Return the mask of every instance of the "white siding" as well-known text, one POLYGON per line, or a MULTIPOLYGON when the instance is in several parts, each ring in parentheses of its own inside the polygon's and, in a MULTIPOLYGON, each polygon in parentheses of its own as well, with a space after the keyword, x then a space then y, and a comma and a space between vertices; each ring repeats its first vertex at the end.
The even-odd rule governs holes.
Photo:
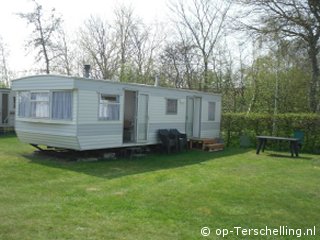
POLYGON ((52 123, 48 122, 47 123, 43 122, 34 122, 17 120, 15 128, 16 132, 20 132, 19 131, 23 132, 38 133, 50 135, 72 136, 76 136, 77 132, 77 125, 71 122, 67 124, 63 123, 58 123, 58 121, 55 122, 57 123, 51 122, 52 123))
POLYGON ((52 75, 38 75, 40 76, 35 76, 23 78, 12 81, 12 87, 15 91, 26 90, 46 90, 50 89, 51 90, 58 89, 62 90, 63 89, 73 89, 74 87, 74 79, 69 77, 65 77, 52 75))
POLYGON ((104 135, 96 136, 98 135, 93 135, 91 136, 79 136, 78 139, 81 149, 81 150, 100 149, 116 147, 118 147, 122 145, 122 135, 104 135))
POLYGON ((94 91, 90 91, 80 90, 78 92, 78 104, 79 102, 78 109, 78 124, 93 123, 97 123, 98 121, 98 93, 94 91))
POLYGON ((42 145, 60 148, 79 150, 80 150, 80 147, 77 139, 76 136, 66 136, 58 134, 57 135, 45 134, 37 132, 33 132, 17 131, 18 138, 23 142, 31 144, 42 145))
POLYGON ((186 106, 186 100, 187 99, 174 97, 174 96, 170 97, 150 96, 149 99, 149 122, 152 123, 176 123, 185 122, 186 106), (178 110, 177 114, 166 114, 166 101, 168 98, 177 99, 178 109, 176 110, 178 110))

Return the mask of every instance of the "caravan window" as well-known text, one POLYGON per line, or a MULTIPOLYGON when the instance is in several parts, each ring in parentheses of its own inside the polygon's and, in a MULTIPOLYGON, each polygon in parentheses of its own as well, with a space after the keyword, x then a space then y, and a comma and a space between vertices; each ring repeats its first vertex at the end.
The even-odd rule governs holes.
POLYGON ((38 93, 31 93, 31 101, 30 99, 31 105, 31 117, 40 118, 49 118, 49 92, 40 92, 38 93))
POLYGON ((52 93, 52 119, 65 120, 71 120, 72 118, 72 92, 70 91, 57 91, 52 93))
POLYGON ((72 91, 33 92, 26 91, 22 91, 18 93, 18 117, 35 118, 41 118, 59 120, 72 120, 72 91))
POLYGON ((21 117, 29 117, 30 101, 30 92, 19 92, 18 95, 18 116, 21 117))
POLYGON ((99 119, 104 120, 119 120, 120 106, 119 95, 114 95, 100 94, 99 111, 99 119))
POLYGON ((166 106, 166 114, 177 114, 178 105, 177 104, 177 99, 167 99, 166 106))
POLYGON ((215 115, 216 107, 216 103, 214 102, 208 102, 208 121, 215 121, 215 115))

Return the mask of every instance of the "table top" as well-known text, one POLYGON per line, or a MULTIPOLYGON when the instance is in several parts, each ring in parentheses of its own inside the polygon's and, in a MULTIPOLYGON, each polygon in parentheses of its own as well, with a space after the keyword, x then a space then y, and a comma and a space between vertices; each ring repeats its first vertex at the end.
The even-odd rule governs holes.
POLYGON ((277 140, 292 141, 299 141, 299 139, 297 138, 290 138, 284 137, 268 136, 256 136, 256 138, 263 139, 277 140))

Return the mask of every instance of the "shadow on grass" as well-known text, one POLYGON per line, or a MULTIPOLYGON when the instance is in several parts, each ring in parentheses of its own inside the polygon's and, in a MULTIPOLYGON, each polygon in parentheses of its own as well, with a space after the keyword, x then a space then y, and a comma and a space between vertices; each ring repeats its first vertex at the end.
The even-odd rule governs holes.
POLYGON ((286 153, 284 152, 282 153, 267 153, 266 156, 273 157, 281 158, 285 158, 295 160, 301 159, 302 160, 311 160, 314 158, 310 157, 306 157, 301 155, 301 152, 298 157, 294 156, 293 158, 290 153, 286 153))
POLYGON ((30 160, 32 164, 39 164, 54 168, 65 169, 65 170, 79 172, 98 177, 111 179, 129 175, 133 175, 148 172, 184 167, 190 165, 201 164, 209 160, 215 160, 220 158, 238 154, 242 154, 252 150, 250 149, 225 149, 224 151, 211 153, 198 150, 194 150, 182 153, 166 154, 151 154, 141 158, 127 159, 100 160, 95 162, 88 162, 62 161, 59 159, 37 154, 32 154, 24 155, 24 157, 30 160))

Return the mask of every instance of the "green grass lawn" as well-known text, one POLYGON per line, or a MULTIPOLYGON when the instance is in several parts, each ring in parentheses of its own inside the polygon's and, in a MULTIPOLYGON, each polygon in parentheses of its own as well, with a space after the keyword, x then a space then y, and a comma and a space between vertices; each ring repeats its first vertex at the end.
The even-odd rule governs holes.
MULTIPOLYGON (((309 228, 316 226, 318 238, 320 239, 320 155, 301 154, 301 158, 290 158, 288 152, 281 153, 281 156, 270 155, 271 151, 256 155, 254 149, 228 149, 222 152, 210 153, 198 151, 190 151, 186 153, 167 155, 151 155, 141 159, 108 160, 95 162, 68 162, 33 154, 33 148, 18 141, 16 137, 0 137, 0 239, 34 240, 39 239, 196 239, 216 239, 216 229, 225 228, 231 230, 235 227, 250 228, 278 228, 283 225, 292 228, 309 228), (199 230, 205 226, 210 227, 212 234, 208 237, 202 237, 199 230)), ((250 236, 254 239, 282 239, 285 237, 256 237, 250 236)), ((237 239, 235 233, 230 233, 225 239, 237 239)), ((248 239, 248 235, 241 238, 248 239)))

